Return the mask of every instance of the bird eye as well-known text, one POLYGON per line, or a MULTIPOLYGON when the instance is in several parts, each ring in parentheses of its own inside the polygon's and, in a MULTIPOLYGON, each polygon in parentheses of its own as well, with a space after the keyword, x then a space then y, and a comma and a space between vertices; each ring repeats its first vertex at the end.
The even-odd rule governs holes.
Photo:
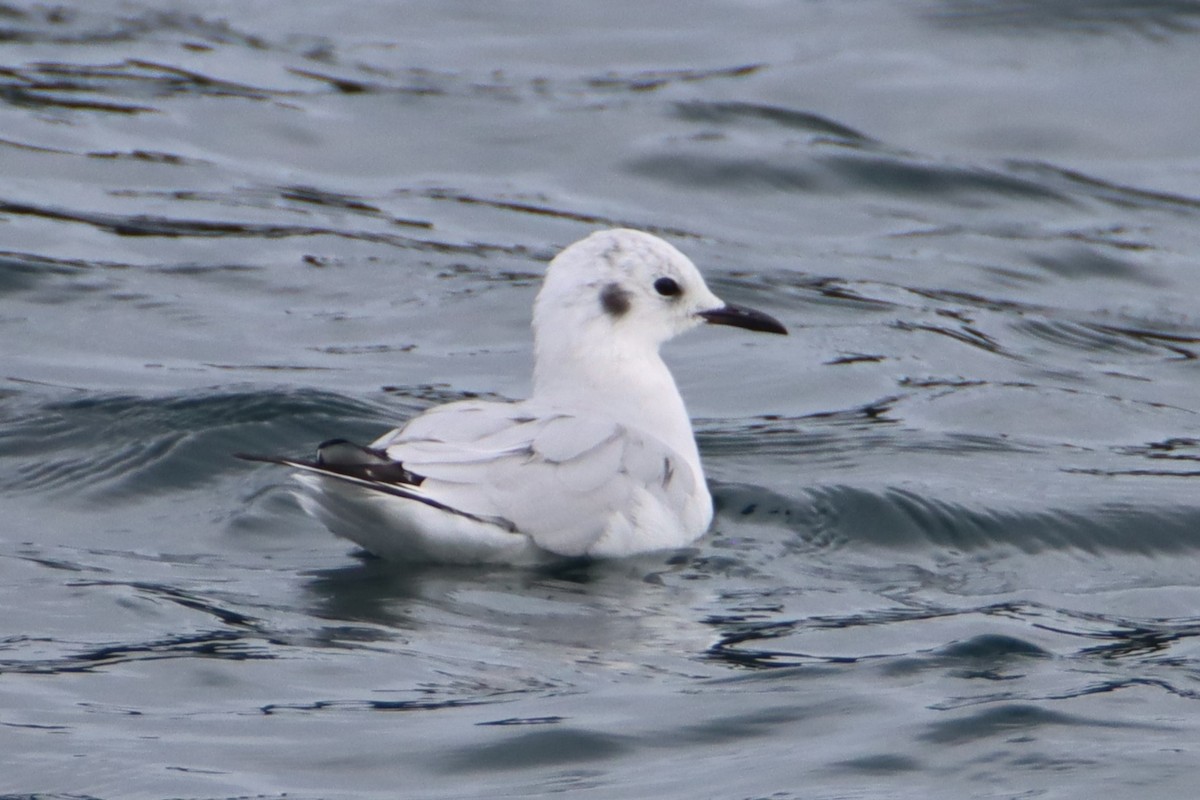
POLYGON ((682 291, 678 283, 673 279, 669 277, 663 277, 656 280, 654 284, 654 288, 660 295, 668 297, 679 295, 682 291))

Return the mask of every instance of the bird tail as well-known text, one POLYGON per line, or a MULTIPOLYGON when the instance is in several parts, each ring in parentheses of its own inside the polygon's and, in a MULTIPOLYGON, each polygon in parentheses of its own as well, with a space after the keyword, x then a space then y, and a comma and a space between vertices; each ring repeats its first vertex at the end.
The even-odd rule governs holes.
POLYGON ((242 460, 280 465, 384 494, 421 503, 438 510, 466 518, 475 522, 497 526, 514 533, 515 527, 505 518, 479 516, 443 503, 421 492, 419 488, 426 478, 407 469, 400 462, 389 458, 385 451, 356 444, 344 439, 332 439, 318 445, 316 458, 312 460, 241 453, 233 455, 242 460))

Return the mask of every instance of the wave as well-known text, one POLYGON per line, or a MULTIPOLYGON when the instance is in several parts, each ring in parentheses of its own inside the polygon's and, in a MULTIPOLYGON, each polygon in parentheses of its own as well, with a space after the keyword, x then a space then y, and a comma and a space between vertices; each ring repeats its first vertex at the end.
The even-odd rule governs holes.
MULTIPOLYGON (((1190 551, 1200 547, 1200 504, 1122 498, 1097 485, 1123 468, 1131 482, 1165 479, 1182 482, 1195 473, 1195 440, 1178 438, 1119 448, 1103 460, 1064 464, 1055 444, 982 433, 919 431, 902 425, 895 397, 845 413, 701 423, 699 440, 711 467, 719 530, 763 526, 791 531, 796 545, 818 549, 849 546, 965 551, 1008 546, 1030 554, 1046 551, 1120 552, 1150 555, 1190 551), (878 481, 879 458, 886 454, 908 460, 940 459, 952 473, 961 457, 989 459, 990 468, 1027 471, 1030 455, 1044 457, 1052 475, 1068 474, 1097 490, 1078 493, 1074 502, 1027 510, 1020 486, 1013 485, 1012 507, 956 500, 878 481), (794 473, 797 462, 814 472, 807 485, 787 493, 761 485, 721 481, 718 476, 754 462, 749 472, 774 481, 794 473)), ((0 492, 40 492, 84 502, 108 502, 210 486, 250 468, 232 457, 235 452, 294 454, 334 435, 367 441, 419 409, 460 396, 433 386, 393 389, 385 403, 365 402, 334 393, 305 390, 213 390, 155 397, 110 394, 44 397, 16 391, 0 399, 0 492)))
POLYGON ((330 393, 304 390, 220 391, 160 397, 125 395, 89 395, 32 405, 30 397, 9 396, 0 410, 4 423, 0 438, 0 486, 7 491, 42 491, 68 496, 98 499, 194 488, 247 468, 232 457, 236 451, 273 451, 316 443, 333 435, 370 439, 388 426, 389 409, 330 393))
POLYGON ((905 549, 968 552, 1000 547, 1014 548, 1028 554, 1056 551, 1166 555, 1200 549, 1200 505, 1138 506, 1123 503, 1082 505, 1078 508, 1047 509, 1035 512, 971 506, 924 495, 899 487, 872 489, 843 485, 813 486, 790 496, 759 486, 724 484, 713 487, 719 517, 717 529, 749 524, 787 529, 808 546, 823 549, 853 545, 905 549))
POLYGON ((1021 35, 1032 33, 1046 33, 1090 35, 1110 35, 1130 32, 1157 39, 1172 35, 1190 34, 1200 30, 1200 8, 1187 0, 1110 0, 1094 3, 1080 3, 1069 0, 944 0, 926 11, 923 16, 937 26, 972 33, 1007 33, 1021 35))
MULTIPOLYGON (((717 191, 774 191, 811 194, 862 193, 871 196, 893 196, 910 203, 952 205, 959 214, 959 226, 971 210, 987 210, 1014 203, 1040 203, 1063 207, 1093 205, 1195 216, 1200 209, 1200 198, 1124 185, 1044 161, 1013 159, 981 163, 934 157, 896 147, 841 122, 807 110, 761 104, 697 100, 673 105, 673 116, 695 134, 676 133, 648 153, 630 159, 625 166, 628 172, 690 190, 700 187, 717 191)), ((1123 231, 1078 232, 1074 236, 1118 249, 1147 249, 1147 243, 1125 241, 1123 231)), ((1006 230, 1005 224, 983 217, 971 224, 984 232, 1006 230)), ((1125 272, 1132 267, 1117 259, 1083 266, 1125 272)), ((1030 238, 1045 235, 1035 226, 1026 226, 1030 238)), ((1075 269, 1077 264, 1069 263, 1062 268, 1075 269)))

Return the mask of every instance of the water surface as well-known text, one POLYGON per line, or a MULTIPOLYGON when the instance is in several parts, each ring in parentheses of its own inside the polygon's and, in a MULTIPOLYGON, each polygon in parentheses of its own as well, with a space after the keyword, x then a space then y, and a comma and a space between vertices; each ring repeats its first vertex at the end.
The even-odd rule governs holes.
POLYGON ((1200 220, 1196 3, 962 1, 655 5, 296 3, 95 2, 58 7, 15 1, 0 7, 0 418, 0 753, 0 796, 49 798, 444 798, 516 796, 794 798, 1187 797, 1197 780, 1200 683, 1200 406, 1197 399, 1200 220), (566 243, 613 224, 657 231, 691 255, 723 298, 768 310, 793 329, 788 339, 706 329, 670 345, 667 354, 693 415, 719 512, 712 533, 685 552, 539 570, 403 569, 364 557, 302 515, 286 491, 286 474, 231 459, 235 450, 302 454, 330 436, 368 439, 424 407, 469 396, 519 398, 528 391, 530 307, 545 261, 566 243))

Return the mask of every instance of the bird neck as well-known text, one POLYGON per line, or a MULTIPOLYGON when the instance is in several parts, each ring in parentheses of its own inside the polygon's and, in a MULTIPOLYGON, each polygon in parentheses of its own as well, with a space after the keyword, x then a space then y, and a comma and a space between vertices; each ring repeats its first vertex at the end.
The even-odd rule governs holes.
POLYGON ((540 339, 536 344, 533 390, 533 400, 569 408, 586 408, 600 412, 626 425, 652 434, 690 460, 699 473, 700 462, 689 417, 672 375, 655 348, 629 346, 618 339, 609 339, 599 346, 590 343, 586 348, 562 340, 540 339))

